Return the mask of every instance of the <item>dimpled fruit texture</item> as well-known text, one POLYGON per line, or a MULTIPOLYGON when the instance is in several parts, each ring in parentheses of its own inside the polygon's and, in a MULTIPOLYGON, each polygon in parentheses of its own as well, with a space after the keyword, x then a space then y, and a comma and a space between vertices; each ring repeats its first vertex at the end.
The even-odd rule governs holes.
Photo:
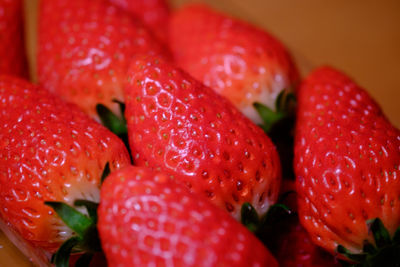
POLYGON ((129 163, 129 156, 122 142, 114 135, 105 128, 88 117, 75 106, 67 104, 52 95, 47 91, 23 81, 0 75, 0 188, 0 207, 0 217, 24 238, 36 245, 50 251, 54 251, 71 233, 49 207, 45 206, 43 202, 49 200, 55 200, 72 204, 75 199, 99 200, 99 191, 100 178, 105 164, 109 162, 112 170, 119 168, 129 163))
POLYGON ((330 67, 321 67, 313 72, 302 84, 298 98, 298 112, 295 143, 295 156, 294 165, 297 178, 297 190, 299 194, 299 215, 302 223, 311 235, 314 242, 333 253, 339 243, 355 253, 361 253, 365 238, 373 243, 372 235, 368 234, 366 220, 379 217, 392 235, 400 223, 400 131, 390 124, 375 101, 362 89, 345 75, 330 67))
POLYGON ((243 226, 232 218, 225 212, 210 204, 205 198, 192 194, 184 187, 170 180, 166 175, 151 172, 149 168, 127 167, 110 175, 103 185, 101 193, 101 201, 99 209, 99 230, 103 248, 110 266, 246 266, 278 266, 276 261, 263 244, 243 226))
POLYGON ((286 48, 276 39, 268 33, 247 23, 215 11, 204 5, 194 4, 186 6, 172 15, 169 27, 169 43, 175 59, 178 65, 208 86, 229 99, 233 104, 255 123, 261 123, 261 119, 253 106, 253 102, 259 102, 275 110, 275 99, 282 90, 292 90, 297 83, 298 77, 296 68, 286 48))
POLYGON ((164 47, 158 43, 143 25, 132 16, 124 12, 107 1, 99 0, 94 1, 90 0, 73 1, 67 0, 42 0, 40 6, 39 40, 38 69, 39 82, 47 89, 58 94, 63 98, 78 105, 83 110, 92 117, 97 118, 95 107, 99 102, 111 108, 115 112, 119 112, 119 106, 113 100, 123 100, 122 84, 125 80, 125 75, 133 54, 164 54, 164 47))
POLYGON ((166 43, 168 38, 167 34, 167 30, 169 19, 169 13, 170 13, 168 4, 166 0, 109 0, 114 4, 115 4, 128 11, 132 14, 136 16, 144 22, 152 31, 159 40, 166 43))
POLYGON ((23 39, 23 28, 22 5, 22 0, 0 0, 0 74, 7 74, 19 76, 27 76, 27 69, 23 39))
POLYGON ((126 114, 129 136, 129 140, 135 163, 141 166, 148 166, 168 172, 193 191, 206 196, 215 204, 231 213, 235 218, 239 218, 241 206, 244 202, 250 202, 260 214, 265 213, 270 205, 276 201, 281 179, 280 163, 275 147, 263 131, 240 113, 229 101, 203 85, 184 72, 175 68, 164 61, 152 57, 148 58, 138 58, 132 65, 129 74, 130 81, 126 88, 126 114))

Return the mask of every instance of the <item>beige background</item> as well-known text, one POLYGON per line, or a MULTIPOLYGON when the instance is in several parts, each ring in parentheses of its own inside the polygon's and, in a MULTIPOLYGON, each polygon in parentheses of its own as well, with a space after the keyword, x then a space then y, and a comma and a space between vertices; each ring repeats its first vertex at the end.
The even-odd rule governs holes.
MULTIPOLYGON (((293 53, 304 75, 312 68, 324 64, 330 64, 345 71, 374 96, 389 118, 396 126, 400 128, 400 106, 397 102, 400 98, 400 0, 327 0, 323 1, 319 0, 209 0, 203 1, 223 11, 252 22, 268 30, 283 41, 293 53)), ((31 266, 19 252, 10 246, 8 241, 0 235, 0 266, 31 266)), ((27 5, 29 50, 32 67, 34 64, 34 56, 35 11, 34 6, 37 0, 25 0, 27 5)), ((171 4, 176 7, 188 1, 180 0, 171 0, 171 4)))

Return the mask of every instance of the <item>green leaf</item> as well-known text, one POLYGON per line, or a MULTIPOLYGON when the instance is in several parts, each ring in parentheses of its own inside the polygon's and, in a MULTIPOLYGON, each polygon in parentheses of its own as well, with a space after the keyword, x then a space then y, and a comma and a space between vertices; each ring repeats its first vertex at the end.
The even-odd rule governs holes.
POLYGON ((59 216, 63 222, 81 237, 83 237, 86 231, 90 227, 94 224, 92 220, 74 208, 66 204, 61 202, 51 201, 46 201, 45 204, 53 208, 55 211, 59 216))
POLYGON ((81 238, 76 236, 72 237, 63 243, 55 254, 53 255, 52 260, 56 267, 69 267, 69 260, 71 252, 74 247, 81 242, 81 238))
POLYGON ((110 173, 110 164, 107 162, 103 170, 103 172, 101 178, 101 185, 110 173))
POLYGON ((367 221, 367 225, 369 229, 372 233, 374 237, 377 248, 382 248, 386 246, 391 244, 391 240, 389 232, 387 230, 380 219, 378 218, 374 218, 376 219, 369 220, 367 221))
POLYGON ((274 125, 276 123, 282 119, 283 119, 285 115, 281 112, 277 111, 277 112, 274 111, 268 107, 260 103, 257 102, 253 104, 253 105, 256 110, 262 119, 264 123, 261 126, 265 132, 269 133, 272 128, 274 125))
POLYGON ((75 200, 74 205, 79 207, 80 206, 84 206, 87 210, 90 218, 95 225, 97 222, 97 209, 99 205, 99 204, 92 201, 81 199, 77 200, 75 200))
POLYGON ((83 254, 77 261, 76 260, 75 267, 85 267, 89 266, 92 259, 94 255, 93 253, 87 253, 83 254))
POLYGON ((243 204, 241 208, 241 223, 248 228, 251 232, 255 232, 257 229, 259 225, 260 221, 259 217, 255 209, 251 204, 246 202, 246 203, 243 204))
POLYGON ((367 255, 363 253, 359 254, 355 254, 351 253, 351 252, 341 245, 338 245, 336 249, 337 253, 344 255, 344 256, 353 261, 357 263, 361 263, 364 262, 367 256, 367 255))
POLYGON ((105 126, 112 132, 119 136, 127 133, 127 129, 126 122, 124 118, 120 118, 112 112, 109 108, 102 104, 97 104, 96 106, 96 110, 104 126, 105 126))

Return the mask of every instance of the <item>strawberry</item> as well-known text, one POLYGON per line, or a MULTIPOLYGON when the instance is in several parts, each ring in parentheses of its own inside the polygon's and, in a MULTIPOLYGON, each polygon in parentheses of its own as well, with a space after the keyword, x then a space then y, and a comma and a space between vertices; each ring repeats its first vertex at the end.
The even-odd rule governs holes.
POLYGON ((172 15, 169 28, 170 38, 170 46, 177 64, 192 75, 227 98, 248 117, 256 123, 262 123, 261 118, 252 105, 256 102, 262 104, 272 110, 278 96, 283 90, 287 91, 293 89, 297 82, 298 76, 296 68, 286 48, 272 35, 248 23, 215 11, 206 6, 198 4, 191 4, 183 7, 172 15))
POLYGON ((167 44, 167 28, 169 20, 169 14, 170 12, 168 4, 166 0, 109 0, 114 4, 126 10, 140 19, 148 26, 159 40, 167 44))
POLYGON ((269 246, 271 250, 276 257, 281 267, 289 267, 293 266, 304 267, 329 267, 340 266, 339 262, 331 255, 313 243, 306 230, 301 225, 298 219, 297 210, 297 194, 295 191, 295 181, 284 179, 282 183, 280 199, 282 203, 289 208, 291 212, 283 214, 279 217, 274 219, 274 225, 270 226, 273 230, 272 233, 269 237, 269 246))
POLYGON ((355 262, 373 262, 378 259, 391 260, 390 254, 397 255, 400 244, 400 178, 400 131, 390 124, 375 101, 349 77, 330 67, 321 67, 310 74, 302 84, 299 92, 295 146, 294 166, 297 180, 299 214, 301 222, 310 234, 313 241, 332 253, 339 252, 355 262))
POLYGON ((112 173, 105 181, 101 190, 101 202, 98 210, 99 216, 98 226, 103 248, 110 266, 278 266, 277 262, 270 253, 246 228, 229 216, 229 214, 217 208, 200 195, 191 194, 185 187, 170 180, 168 176, 162 173, 156 173, 147 168, 133 167, 127 167, 119 171, 112 173))
POLYGON ((26 77, 27 75, 27 68, 23 38, 23 27, 22 4, 22 0, 0 0, 0 73, 26 77))
POLYGON ((75 103, 90 116, 98 119, 95 107, 99 103, 108 107, 115 113, 119 112, 118 105, 113 100, 123 101, 123 92, 122 85, 125 80, 125 75, 132 57, 135 53, 156 54, 166 54, 164 47, 157 42, 143 25, 132 17, 104 0, 83 0, 79 1, 61 0, 42 0, 40 6, 38 69, 39 82, 47 89, 59 95, 66 100, 75 103))
POLYGON ((51 208, 44 205, 44 201, 60 201, 68 203, 73 203, 75 199, 99 200, 99 188, 101 172, 108 161, 112 171, 130 163, 129 156, 122 142, 113 134, 101 125, 91 119, 74 105, 65 103, 47 91, 25 81, 5 76, 0 76, 0 207, 0 218, 2 229, 6 231, 11 239, 30 257, 39 264, 45 260, 43 255, 53 252, 58 248, 63 241, 73 234, 60 220, 53 212, 51 208))
POLYGON ((138 57, 133 63, 128 73, 129 79, 125 89, 127 126, 130 146, 135 163, 140 166, 148 166, 166 172, 195 192, 206 196, 215 204, 231 213, 235 218, 239 218, 241 205, 248 202, 254 206, 258 213, 262 214, 266 212, 269 206, 275 202, 279 190, 281 175, 280 162, 274 145, 262 130, 245 117, 226 99, 200 83, 185 72, 156 57, 138 57))
POLYGON ((295 215, 290 220, 282 222, 280 235, 276 235, 276 239, 278 244, 277 251, 275 255, 281 267, 290 267, 294 266, 303 267, 328 267, 341 266, 330 254, 320 248, 312 242, 307 232, 301 225, 295 215))

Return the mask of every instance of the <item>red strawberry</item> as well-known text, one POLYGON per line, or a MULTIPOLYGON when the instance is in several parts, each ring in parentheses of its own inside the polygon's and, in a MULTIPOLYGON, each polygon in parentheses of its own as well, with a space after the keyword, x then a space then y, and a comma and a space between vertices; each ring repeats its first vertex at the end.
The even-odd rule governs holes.
POLYGON ((198 195, 192 194, 184 187, 172 181, 164 174, 153 172, 149 169, 136 167, 127 167, 110 175, 105 181, 102 187, 98 226, 103 248, 110 266, 278 266, 277 262, 265 247, 243 226, 237 222, 226 213, 212 205, 204 198, 198 195))
POLYGON ((273 109, 278 95, 284 90, 292 89, 295 85, 298 78, 297 71, 285 47, 270 34, 247 23, 217 12, 203 5, 195 4, 186 6, 172 15, 169 31, 170 35, 170 45, 176 61, 182 68, 201 81, 229 99, 239 109, 248 117, 256 123, 261 123, 261 119, 253 107, 254 102, 258 102, 273 109))
POLYGON ((22 0, 0 0, 0 72, 2 74, 8 74, 20 76, 27 76, 27 69, 24 44, 23 39, 23 28, 22 5, 22 0))
POLYGON ((125 75, 132 57, 136 53, 154 54, 158 55, 165 54, 164 49, 140 23, 130 16, 104 0, 82 0, 78 1, 62 0, 42 0, 40 9, 38 68, 39 82, 47 89, 58 94, 63 98, 76 104, 91 116, 97 118, 95 107, 99 103, 106 105, 115 112, 118 112, 118 105, 112 99, 123 100, 122 84, 125 80, 125 75))
MULTIPOLYGON (((329 67, 323 67, 316 70, 304 81, 299 91, 294 165, 297 178, 297 190, 299 194, 299 213, 301 222, 310 234, 314 242, 333 253, 337 250, 347 255, 360 253, 364 250, 371 254, 378 253, 381 248, 391 246, 391 236, 394 243, 400 242, 400 198, 400 131, 390 124, 375 101, 361 88, 349 78, 340 72, 329 67), (368 221, 368 226, 365 221, 377 218, 381 220, 368 221)), ((363 255, 352 255, 352 259, 360 262, 366 259, 363 255)), ((386 254, 392 251, 386 250, 386 254)))
POLYGON ((286 214, 280 218, 276 218, 274 222, 275 223, 271 239, 271 250, 276 257, 281 267, 290 267, 294 266, 301 267, 339 267, 340 265, 334 257, 313 243, 307 232, 301 225, 298 219, 297 212, 297 195, 295 191, 295 182, 291 180, 283 180, 281 192, 282 192, 283 204, 290 208, 291 212, 290 214, 286 214))
POLYGON ((53 213, 51 208, 44 205, 44 201, 49 200, 73 203, 75 199, 99 200, 99 190, 100 178, 104 167, 109 161, 112 170, 129 164, 129 156, 122 142, 114 135, 102 126, 91 119, 74 105, 67 104, 52 95, 46 90, 32 85, 27 82, 1 75, 0 80, 0 204, 0 217, 3 227, 8 226, 6 230, 13 241, 30 257, 37 257, 34 261, 40 262, 43 257, 39 251, 51 252, 55 251, 61 243, 73 233, 53 213), (30 251, 30 246, 35 247, 36 252, 30 251))
POLYGON ((160 40, 166 43, 167 41, 167 29, 169 17, 169 8, 168 4, 166 0, 109 0, 113 3, 128 11, 142 20, 153 32, 160 40))
POLYGON ((341 266, 334 258, 334 257, 314 244, 308 234, 298 221, 297 216, 293 216, 288 222, 282 222, 282 234, 276 236, 278 244, 276 257, 281 267, 290 267, 294 266, 301 267, 328 267, 341 266))
POLYGON ((279 189, 281 176, 280 162, 275 147, 262 130, 246 118, 227 100, 182 71, 159 59, 142 57, 136 60, 132 65, 129 72, 129 82, 126 87, 126 116, 128 127, 129 140, 135 163, 140 166, 149 166, 169 173, 193 191, 206 196, 218 206, 229 211, 234 217, 239 218, 241 206, 245 202, 251 203, 259 213, 264 214, 270 205, 276 201, 279 189))

